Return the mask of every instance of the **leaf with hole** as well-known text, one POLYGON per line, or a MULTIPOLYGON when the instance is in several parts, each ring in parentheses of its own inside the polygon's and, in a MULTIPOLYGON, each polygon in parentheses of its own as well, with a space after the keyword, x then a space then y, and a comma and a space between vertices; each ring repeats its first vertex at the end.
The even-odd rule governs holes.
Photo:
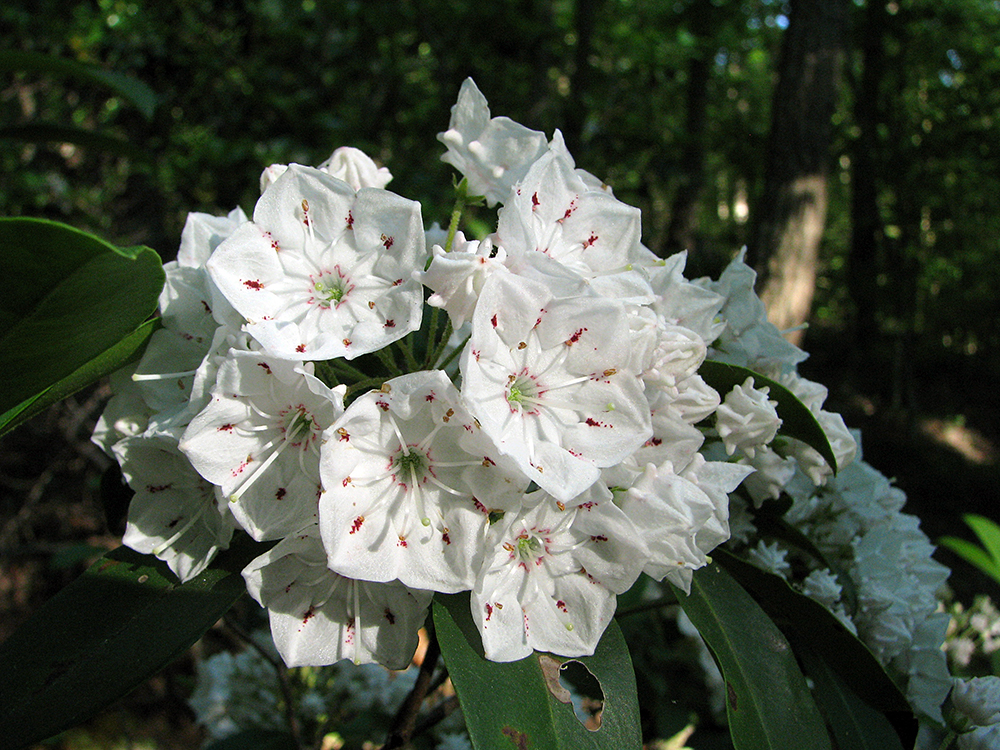
POLYGON ((476 750, 510 750, 521 747, 538 750, 639 750, 642 744, 634 673, 627 647, 615 621, 607 628, 593 656, 566 659, 546 654, 534 654, 519 661, 502 663, 485 660, 478 631, 470 613, 468 593, 435 596, 433 611, 436 634, 476 750), (590 731, 576 718, 558 675, 567 661, 580 662, 599 684, 604 701, 599 730, 590 731))

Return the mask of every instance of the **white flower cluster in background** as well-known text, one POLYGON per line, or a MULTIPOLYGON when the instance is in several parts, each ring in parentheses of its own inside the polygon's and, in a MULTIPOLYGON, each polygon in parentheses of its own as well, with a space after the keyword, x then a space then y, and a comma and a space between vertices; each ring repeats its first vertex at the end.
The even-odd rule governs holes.
POLYGON ((750 507, 787 493, 795 499, 794 517, 854 578, 861 605, 847 615, 834 572, 818 570, 802 583, 804 590, 850 621, 883 659, 914 675, 924 669, 917 650, 941 638, 927 598, 942 575, 891 488, 873 491, 866 466, 850 467, 857 444, 838 415, 822 409, 827 390, 796 373, 804 353, 780 337, 753 291, 754 274, 738 256, 717 281, 684 278, 685 254, 660 260, 641 244, 640 214, 574 163, 558 131, 552 139, 504 118, 492 118, 483 95, 467 80, 441 140, 471 194, 500 205, 495 233, 474 241, 455 231, 429 249, 418 204, 387 191, 388 172, 356 149, 338 150, 321 168, 272 164, 261 178, 262 194, 249 220, 238 209, 225 218, 190 214, 161 298, 162 324, 138 365, 114 378, 115 393, 96 430, 95 441, 117 458, 134 493, 125 543, 164 560, 183 581, 198 575, 239 530, 274 545, 243 571, 250 594, 268 610, 275 645, 287 665, 328 665, 342 659, 402 668, 410 662, 433 593, 468 592, 487 658, 507 662, 540 650, 570 657, 591 654, 615 611, 616 600, 642 573, 689 590, 692 575, 731 534, 754 548, 759 563, 785 574, 785 550, 760 540, 746 511, 730 518, 731 494, 742 484, 750 507), (841 471, 836 478, 816 448, 782 434, 773 383, 793 392, 824 429, 841 471), (707 357, 760 373, 720 394, 698 373, 707 357))

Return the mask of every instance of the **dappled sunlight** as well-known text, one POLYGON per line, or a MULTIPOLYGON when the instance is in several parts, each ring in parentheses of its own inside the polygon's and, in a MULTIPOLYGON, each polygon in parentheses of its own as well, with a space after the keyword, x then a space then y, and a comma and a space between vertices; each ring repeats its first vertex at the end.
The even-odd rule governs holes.
POLYGON ((920 425, 921 431, 937 443, 948 447, 958 452, 969 462, 978 465, 992 465, 996 463, 997 451, 997 446, 980 432, 963 424, 958 421, 929 418, 921 420, 920 425))

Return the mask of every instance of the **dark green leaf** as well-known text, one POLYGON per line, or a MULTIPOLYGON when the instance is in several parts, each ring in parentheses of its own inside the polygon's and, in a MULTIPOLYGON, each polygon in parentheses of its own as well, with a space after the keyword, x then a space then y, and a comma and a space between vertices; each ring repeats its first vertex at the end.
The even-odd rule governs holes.
POLYGON ((44 409, 74 393, 78 390, 121 367, 140 356, 150 336, 160 325, 159 319, 150 319, 109 349, 100 354, 69 375, 38 394, 0 415, 0 435, 5 434, 44 409))
POLYGON ((899 737, 887 718, 858 697, 844 682, 837 673, 813 650, 808 642, 796 642, 796 652, 802 660, 805 671, 815 683, 814 695, 819 706, 827 720, 836 741, 837 750, 904 750, 899 737))
POLYGON ((7 72, 18 72, 25 71, 72 77, 84 82, 102 85, 134 104, 147 119, 151 118, 157 102, 157 97, 151 88, 141 81, 127 75, 75 60, 37 52, 17 50, 0 50, 0 70, 7 72))
POLYGON ((9 420, 36 406, 41 394, 59 384, 61 391, 82 386, 81 378, 101 375, 132 356, 150 332, 136 332, 155 310, 165 277, 158 254, 147 248, 120 249, 91 235, 55 222, 21 219, 0 219, 0 276, 4 281, 4 293, 0 299, 0 415, 9 420))
POLYGON ((776 625, 741 586, 715 562, 694 573, 690 595, 675 589, 680 604, 713 653, 725 678, 727 697, 727 712, 732 740, 737 750, 829 750, 831 744, 824 723, 788 642, 776 625))
POLYGON ((35 143, 71 143, 95 151, 126 156, 134 160, 147 160, 150 152, 131 141, 109 134, 72 126, 49 123, 31 123, 25 125, 0 127, 0 139, 23 141, 35 143))
POLYGON ((261 549, 255 543, 245 543, 223 553, 208 571, 181 585, 163 563, 123 547, 111 551, 39 609, 0 648, 0 732, 5 748, 20 748, 42 740, 86 720, 171 662, 210 628, 246 589, 240 571, 261 549))
POLYGON ((799 638, 813 645, 814 650, 839 674, 841 679, 877 710, 910 714, 911 708, 902 693, 886 673, 870 650, 824 607, 814 600, 792 589, 784 579, 761 569, 736 557, 722 549, 716 549, 712 554, 714 561, 723 568, 749 593, 772 620, 781 627, 793 629, 799 638))
POLYGON ((505 663, 491 662, 484 658, 480 639, 469 609, 468 594, 436 595, 433 613, 436 633, 474 745, 479 750, 512 750, 523 747, 533 750, 628 750, 642 747, 634 673, 627 647, 616 623, 612 622, 604 634, 593 656, 571 659, 582 663, 600 684, 604 697, 604 708, 600 730, 589 732, 576 717, 570 704, 561 701, 547 685, 543 666, 570 660, 536 653, 520 661, 505 663))
POLYGON ((768 398, 777 402, 777 412, 782 421, 779 434, 802 441, 819 452, 836 474, 838 469, 835 456, 826 434, 812 412, 789 390, 784 386, 747 368, 711 360, 706 360, 697 372, 706 382, 723 396, 735 386, 743 384, 748 377, 753 377, 755 388, 769 387, 768 398))

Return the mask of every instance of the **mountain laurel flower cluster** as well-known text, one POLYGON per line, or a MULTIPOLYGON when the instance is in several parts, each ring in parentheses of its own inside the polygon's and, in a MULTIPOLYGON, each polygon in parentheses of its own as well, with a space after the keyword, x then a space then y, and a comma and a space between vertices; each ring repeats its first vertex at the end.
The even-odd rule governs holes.
MULTIPOLYGON (((823 486, 856 455, 856 442, 838 416, 822 409, 826 390, 796 373, 804 355, 767 322, 749 269, 738 255, 718 280, 684 278, 685 254, 660 259, 641 244, 640 211, 619 201, 603 182, 577 167, 558 132, 551 139, 505 118, 492 118, 485 99, 470 80, 463 85, 442 140, 447 161, 464 175, 449 232, 425 230, 420 205, 386 190, 390 174, 357 149, 339 149, 318 168, 292 164, 267 167, 251 219, 237 209, 225 217, 190 214, 160 301, 162 324, 139 363, 113 377, 114 394, 98 424, 94 440, 120 463, 134 495, 125 543, 164 560, 182 581, 198 575, 238 532, 273 545, 243 571, 250 594, 268 610, 274 642, 287 665, 328 665, 342 659, 401 668, 410 662, 433 594, 466 592, 487 659, 510 662, 541 650, 568 657, 592 654, 623 594, 644 574, 689 591, 693 574, 723 541, 757 545, 751 509, 790 493, 801 530, 849 559, 866 612, 847 613, 836 576, 817 568, 802 588, 867 635, 885 662, 902 659, 928 615, 924 594, 940 578, 934 566, 906 567, 926 551, 913 541, 887 549, 884 537, 846 531, 823 486), (829 452, 786 433, 777 391, 789 395, 825 433, 829 452), (495 233, 473 240, 457 229, 463 206, 483 198, 499 210, 495 233), (886 577, 905 568, 916 578, 910 600, 886 577), (722 388, 707 366, 730 367, 741 375, 722 388), (882 627, 884 612, 900 618, 898 627, 882 627), (899 567, 874 569, 879 559, 899 560, 899 567)), ((838 475, 832 485, 862 533, 888 523, 902 541, 916 530, 892 520, 900 507, 887 484, 874 499, 850 483, 872 479, 862 470, 838 475)), ((783 571, 784 551, 772 545, 757 552, 783 571)))

